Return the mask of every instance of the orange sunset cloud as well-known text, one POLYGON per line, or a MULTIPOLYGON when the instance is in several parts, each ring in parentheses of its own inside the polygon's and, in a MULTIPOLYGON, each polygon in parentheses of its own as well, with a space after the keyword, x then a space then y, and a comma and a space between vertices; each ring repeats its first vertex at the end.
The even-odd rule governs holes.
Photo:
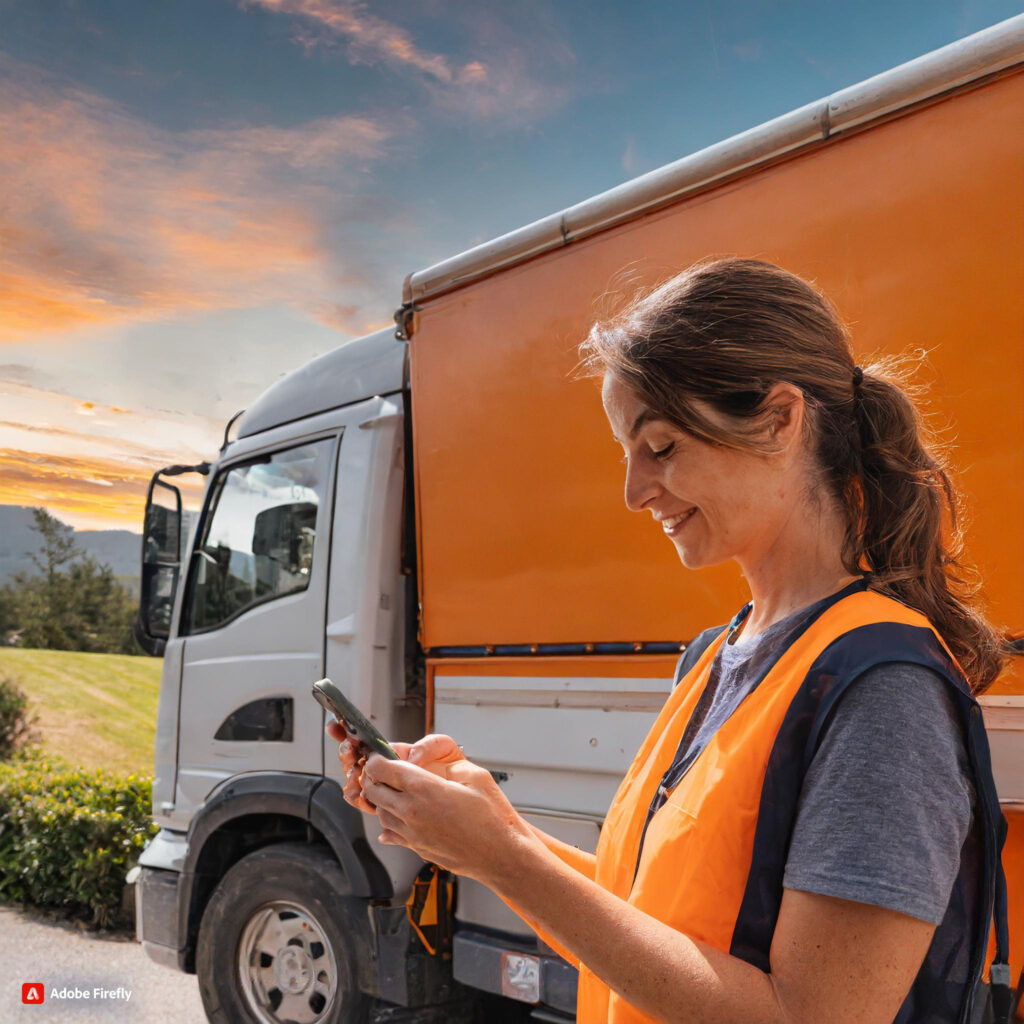
MULTIPOLYGON (((43 506, 78 529, 123 528, 140 531, 146 488, 153 473, 167 464, 185 462, 193 465, 216 454, 224 425, 206 417, 157 410, 135 411, 90 401, 6 380, 0 380, 0 407, 9 418, 0 420, 0 504, 43 506)), ((180 485, 191 502, 197 503, 203 486, 199 476, 180 477, 180 485)))
POLYGON ((283 13, 300 15, 349 40, 353 60, 369 62, 375 59, 383 59, 413 67, 443 82, 451 82, 455 76, 449 60, 443 56, 425 52, 416 46, 408 32, 399 26, 367 11, 356 4, 326 0, 249 0, 247 6, 259 6, 283 13))
MULTIPOLYGON (((126 459, 92 459, 85 457, 58 456, 0 448, 0 504, 30 506, 44 505, 54 515, 79 529, 126 529, 141 532, 148 484, 156 466, 126 459)), ((196 475, 179 477, 174 481, 182 490, 187 506, 196 507, 201 496, 202 478, 196 475)))
POLYGON ((338 281, 357 282, 359 275, 339 265, 325 235, 324 209, 341 218, 347 200, 357 221, 364 216, 355 197, 343 201, 334 194, 339 174, 348 174, 351 194, 357 178, 382 155, 390 130, 364 116, 339 116, 288 128, 262 126, 172 133, 137 119, 113 102, 77 89, 59 90, 53 83, 5 58, 0 70, 0 190, 0 341, 9 341, 96 324, 164 319, 181 312, 287 303, 311 313, 336 298, 338 281))

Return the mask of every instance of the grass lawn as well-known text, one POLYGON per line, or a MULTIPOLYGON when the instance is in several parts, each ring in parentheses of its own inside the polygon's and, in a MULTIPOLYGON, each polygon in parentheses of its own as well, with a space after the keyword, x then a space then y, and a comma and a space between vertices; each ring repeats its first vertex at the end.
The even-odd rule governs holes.
POLYGON ((35 728, 43 751, 65 758, 71 765, 152 775, 155 729, 162 658, 11 648, 0 648, 0 676, 14 677, 29 698, 31 712, 38 716, 35 728))

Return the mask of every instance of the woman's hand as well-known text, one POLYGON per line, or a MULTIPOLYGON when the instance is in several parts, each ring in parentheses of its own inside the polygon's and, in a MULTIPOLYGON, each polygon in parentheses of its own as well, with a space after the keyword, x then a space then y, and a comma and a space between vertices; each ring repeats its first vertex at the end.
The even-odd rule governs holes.
POLYGON ((499 889, 509 872, 517 870, 528 851, 544 853, 544 845, 512 807, 488 771, 468 761, 448 736, 429 736, 410 747, 408 760, 392 761, 375 754, 366 761, 362 774, 362 796, 375 806, 383 829, 379 841, 406 846, 428 861, 499 889))
POLYGON ((509 804, 488 771, 469 762, 451 736, 431 734, 414 744, 392 743, 400 761, 389 760, 369 752, 335 720, 327 724, 327 733, 339 743, 339 758, 347 777, 343 792, 347 802, 364 811, 378 815, 382 826, 380 842, 407 846, 428 861, 487 883, 487 876, 501 877, 513 858, 527 845, 543 850, 543 842, 509 804))
MULTIPOLYGON (((327 723, 326 732, 339 743, 338 756, 346 775, 346 782, 343 791, 346 801, 366 813, 376 813, 376 809, 362 794, 363 769, 370 752, 354 737, 350 737, 342 725, 334 719, 327 723)), ((410 761, 432 773, 446 779, 448 766, 459 760, 465 760, 463 753, 451 737, 440 734, 431 734, 412 744, 393 741, 391 745, 401 759, 410 761)))

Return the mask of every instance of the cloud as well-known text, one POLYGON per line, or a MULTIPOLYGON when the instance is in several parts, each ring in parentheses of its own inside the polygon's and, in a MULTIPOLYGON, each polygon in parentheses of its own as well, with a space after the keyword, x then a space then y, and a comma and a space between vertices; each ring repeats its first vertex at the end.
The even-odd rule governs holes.
MULTIPOLYGON (((154 471, 172 463, 197 463, 216 455, 223 429, 222 423, 209 418, 160 410, 130 410, 7 381, 0 383, 0 404, 8 417, 0 422, 0 504, 42 505, 79 528, 110 528, 116 526, 139 530, 148 482, 154 471)), ((191 508, 200 500, 202 485, 199 477, 181 477, 191 508)))
POLYGON ((434 53, 419 47, 406 28, 367 11, 365 5, 351 0, 241 0, 244 7, 266 9, 302 20, 294 41, 307 50, 343 40, 350 63, 388 66, 398 71, 412 71, 421 78, 423 88, 437 110, 453 116, 500 122, 506 126, 520 126, 563 107, 570 94, 567 84, 558 80, 560 73, 575 68, 576 58, 569 47, 559 41, 550 24, 537 24, 543 14, 529 5, 519 14, 525 25, 513 27, 508 16, 500 17, 472 2, 459 11, 445 10, 447 21, 459 20, 470 39, 468 56, 461 58, 434 53))
POLYGON ((321 323, 353 336, 365 335, 393 325, 393 320, 369 316, 359 306, 336 304, 326 304, 314 310, 314 314, 321 323))
POLYGON ((215 418, 158 409, 131 410, 90 401, 78 397, 6 381, 0 383, 0 403, 6 416, 0 423, 0 447, 31 449, 42 455, 77 456, 88 453, 90 457, 123 458, 129 462, 157 468, 170 462, 199 461, 217 452, 224 426, 215 418))
MULTIPOLYGON (((308 19, 330 36, 341 36, 348 41, 350 58, 354 62, 373 63, 381 61, 414 68, 440 81, 451 82, 457 76, 448 59, 441 55, 429 53, 418 48, 408 32, 391 22, 367 12, 362 5, 351 2, 333 2, 329 0, 248 0, 243 6, 262 7, 276 12, 298 16, 308 19)), ((306 46, 317 37, 308 35, 302 37, 306 46)))
POLYGON ((0 61, 0 273, 0 342, 98 325, 166 319, 192 311, 260 306, 278 301, 308 311, 337 296, 340 281, 354 294, 370 276, 366 267, 348 266, 340 253, 359 250, 355 237, 367 224, 363 192, 372 166, 384 157, 394 129, 372 118, 348 115, 318 119, 295 127, 252 126, 172 132, 149 125, 109 100, 53 80, 28 66, 3 57, 0 61))
MULTIPOLYGON (((137 532, 141 530, 147 490, 152 470, 149 466, 112 459, 50 455, 21 450, 0 448, 0 504, 45 507, 63 521, 80 529, 127 529, 137 532)), ((199 497, 198 475, 193 481, 183 475, 175 482, 189 492, 189 507, 195 507, 199 497)))
POLYGON ((549 5, 523 0, 516 4, 489 7, 471 0, 459 10, 459 19, 474 58, 465 64, 454 87, 445 88, 435 82, 427 82, 427 88, 437 108, 459 118, 468 118, 502 128, 528 127, 562 109, 577 92, 594 89, 601 75, 592 68, 579 66, 575 52, 564 40, 554 11, 549 5))
POLYGON ((0 364, 0 384, 5 381, 39 387, 50 387, 50 378, 36 367, 27 364, 17 363, 0 364))
POLYGON ((648 158, 640 152, 635 136, 631 134, 626 136, 626 142, 620 159, 620 163, 623 170, 630 178, 638 176, 654 169, 658 166, 657 162, 648 158))

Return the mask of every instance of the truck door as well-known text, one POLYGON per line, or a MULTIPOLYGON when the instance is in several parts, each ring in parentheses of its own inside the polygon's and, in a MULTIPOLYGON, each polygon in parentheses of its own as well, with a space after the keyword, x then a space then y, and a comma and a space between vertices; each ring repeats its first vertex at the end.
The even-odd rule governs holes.
POLYGON ((220 781, 239 772, 265 769, 320 773, 322 717, 318 704, 308 697, 309 684, 323 674, 324 628, 335 466, 344 428, 338 427, 317 436, 288 440, 244 454, 221 466, 213 482, 190 562, 182 611, 183 656, 179 708, 179 735, 176 811, 185 813, 201 803, 220 781))

